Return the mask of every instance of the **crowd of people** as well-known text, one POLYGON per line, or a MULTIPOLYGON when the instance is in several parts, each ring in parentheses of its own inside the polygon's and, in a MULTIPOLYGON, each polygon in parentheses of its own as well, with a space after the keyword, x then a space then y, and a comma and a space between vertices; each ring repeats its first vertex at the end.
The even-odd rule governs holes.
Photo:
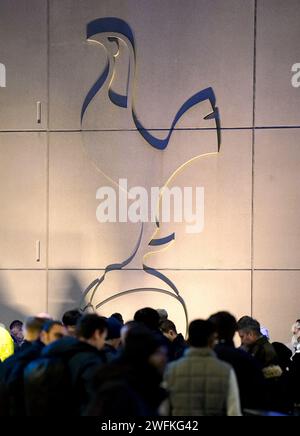
POLYGON ((93 314, 82 314, 77 309, 66 312, 61 321, 52 319, 50 315, 44 313, 28 318, 24 323, 18 320, 12 322, 8 331, 0 324, 0 416, 89 416, 108 417, 177 416, 241 416, 260 411, 271 411, 288 415, 298 415, 300 408, 300 319, 292 328, 293 337, 290 347, 278 342, 271 343, 267 333, 253 317, 245 316, 238 321, 229 312, 218 312, 206 320, 196 320, 190 323, 187 341, 177 330, 175 323, 168 319, 167 311, 145 308, 136 312, 133 320, 125 323, 121 314, 115 313, 108 318, 93 314), (235 347, 234 338, 238 332, 241 342, 240 348, 235 347))

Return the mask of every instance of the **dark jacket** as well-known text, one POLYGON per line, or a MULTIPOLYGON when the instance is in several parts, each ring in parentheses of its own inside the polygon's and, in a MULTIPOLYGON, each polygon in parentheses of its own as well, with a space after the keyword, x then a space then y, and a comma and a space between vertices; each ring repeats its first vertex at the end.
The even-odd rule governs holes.
POLYGON ((276 352, 278 359, 278 363, 284 373, 290 372, 289 371, 289 370, 293 353, 292 352, 287 346, 282 343, 277 342, 273 342, 272 344, 276 352))
POLYGON ((215 351, 219 359, 228 363, 234 368, 237 378, 239 386, 241 405, 242 409, 262 409, 266 407, 267 396, 265 380, 260 366, 250 354, 240 349, 236 349, 233 342, 222 342, 215 347, 215 351))
POLYGON ((114 360, 119 356, 120 352, 121 351, 108 344, 105 344, 105 346, 103 350, 103 354, 105 355, 106 361, 108 363, 112 362, 114 360))
POLYGON ((164 336, 162 332, 159 330, 154 330, 152 332, 158 341, 160 342, 161 346, 166 348, 168 357, 168 361, 172 361, 173 360, 173 356, 172 343, 168 338, 164 336))
POLYGON ((288 384, 289 394, 292 401, 293 405, 300 409, 300 352, 297 352, 293 357, 292 362, 291 360, 290 370, 288 376, 288 384))
POLYGON ((95 347, 71 337, 66 337, 47 346, 43 351, 40 359, 32 363, 27 369, 25 374, 27 406, 28 414, 36 416, 50 416, 60 414, 64 416, 68 416, 79 415, 81 408, 85 406, 89 399, 90 385, 94 373, 105 361, 102 353, 98 351, 95 347), (51 396, 47 394, 51 391, 51 396))
POLYGON ((30 348, 33 342, 32 342, 25 340, 24 340, 22 344, 17 351, 19 352, 23 352, 30 348))
POLYGON ((278 365, 278 357, 275 350, 273 346, 269 341, 267 337, 263 336, 261 336, 249 349, 250 354, 259 362, 263 369, 271 365, 278 365))
POLYGON ((6 360, 2 365, 0 371, 0 376, 1 392, 0 396, 5 404, 5 412, 1 411, 1 414, 4 413, 9 416, 26 416, 24 397, 24 371, 28 364, 39 357, 44 347, 43 343, 39 341, 34 341, 36 342, 28 343, 24 350, 20 351, 6 360))
POLYGON ((161 387, 162 377, 156 369, 149 364, 138 360, 134 361, 126 359, 123 354, 109 365, 100 369, 96 375, 94 382, 94 387, 95 391, 94 400, 90 405, 86 412, 89 416, 94 414, 104 417, 105 413, 111 416, 124 416, 125 411, 133 416, 157 416, 159 406, 167 396, 166 391, 161 387), (123 398, 121 407, 118 411, 115 406, 116 398, 123 398))
POLYGON ((268 410, 272 410, 280 412, 287 413, 290 411, 291 407, 287 384, 287 380, 286 376, 279 365, 280 362, 278 356, 274 347, 265 336, 261 336, 250 348, 250 352, 254 358, 258 361, 262 368, 267 388, 267 406, 268 410))
POLYGON ((170 346, 171 360, 176 360, 182 357, 185 351, 188 347, 188 345, 184 339, 183 335, 182 334, 178 334, 176 338, 171 344, 170 346))

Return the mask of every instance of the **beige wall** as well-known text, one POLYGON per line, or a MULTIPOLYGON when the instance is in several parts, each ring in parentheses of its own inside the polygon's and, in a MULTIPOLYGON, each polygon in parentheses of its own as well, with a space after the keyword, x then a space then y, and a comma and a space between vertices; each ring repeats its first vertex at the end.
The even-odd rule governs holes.
MULTIPOLYGON (((111 186, 122 177, 128 178, 129 186, 161 186, 180 165, 193 157, 217 150, 213 120, 203 120, 209 107, 204 103, 190 110, 180 121, 165 152, 153 150, 136 129, 130 111, 110 104, 105 86, 88 107, 81 132, 80 111, 86 94, 105 66, 105 54, 100 45, 88 44, 85 35, 87 22, 100 17, 118 17, 126 21, 133 30, 136 44, 136 110, 144 125, 159 137, 164 137, 168 128, 181 105, 195 93, 210 86, 214 89, 221 117, 222 145, 220 153, 197 160, 177 176, 174 186, 202 186, 205 190, 205 228, 201 234, 189 235, 175 222, 163 227, 166 232, 176 232, 176 241, 168 250, 152 255, 150 264, 171 279, 184 299, 191 319, 205 317, 218 310, 229 310, 238 317, 251 313, 270 329, 272 340, 289 342, 291 324, 300 316, 298 278, 300 269, 299 190, 300 89, 291 86, 291 66, 299 61, 299 36, 300 3, 295 0, 145 0, 3 0, 0 4, 0 62, 7 67, 7 87, 0 89, 0 322, 6 322, 42 311, 48 311, 59 318, 65 310, 77 306, 84 289, 110 264, 123 261, 132 251, 140 233, 140 224, 100 224, 96 218, 96 190, 102 186, 111 186), (36 104, 41 101, 41 123, 37 123, 36 104)), ((100 310, 105 316, 117 310, 128 320, 141 306, 165 307, 181 330, 186 329, 182 305, 172 296, 152 291, 156 289, 170 290, 162 281, 142 271, 142 261, 154 227, 150 223, 145 230, 140 252, 126 270, 110 273, 97 293, 95 303, 127 290, 145 288, 142 292, 126 295, 108 303, 100 310)), ((123 60, 129 59, 130 52, 122 45, 123 60)))

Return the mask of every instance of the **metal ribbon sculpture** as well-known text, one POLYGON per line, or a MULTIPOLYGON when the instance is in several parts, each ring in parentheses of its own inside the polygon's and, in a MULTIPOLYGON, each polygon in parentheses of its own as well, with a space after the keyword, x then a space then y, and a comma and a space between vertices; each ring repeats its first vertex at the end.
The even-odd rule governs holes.
MULTIPOLYGON (((144 226, 141 222, 141 228, 139 237, 136 245, 132 253, 129 258, 118 264, 108 265, 105 269, 103 275, 92 282, 84 292, 80 304, 84 311, 90 306, 93 310, 98 309, 108 302, 128 294, 147 291, 156 292, 168 295, 176 299, 181 305, 184 311, 186 323, 186 328, 188 328, 188 313, 186 305, 177 288, 171 280, 159 271, 148 266, 143 261, 143 270, 148 274, 156 277, 164 282, 173 292, 161 289, 144 288, 128 290, 118 293, 99 303, 95 307, 93 304, 94 297, 99 287, 104 281, 107 274, 113 271, 120 271, 133 261, 140 247, 143 235, 144 226), (91 292, 89 303, 84 306, 85 300, 91 292)), ((177 112, 165 139, 160 139, 152 135, 149 130, 145 128, 136 114, 134 97, 132 98, 131 107, 132 117, 137 130, 149 145, 158 150, 164 151, 167 148, 173 132, 180 118, 189 110, 200 103, 208 100, 213 108, 212 112, 204 118, 207 119, 215 119, 217 135, 218 135, 218 151, 219 153, 221 143, 219 114, 213 89, 209 87, 197 93, 187 100, 177 112)), ((131 51, 133 60, 135 66, 136 55, 135 40, 130 26, 123 20, 111 17, 109 18, 102 18, 94 20, 87 25, 87 40, 96 42, 95 37, 102 34, 110 34, 107 38, 109 42, 117 42, 121 39, 125 42, 131 51)), ((110 55, 107 50, 107 61, 103 72, 89 91, 84 100, 81 111, 81 126, 89 105, 108 79, 111 73, 111 80, 108 89, 109 100, 115 105, 121 108, 128 108, 130 104, 129 101, 129 80, 130 76, 135 74, 130 65, 128 73, 127 93, 123 95, 117 93, 113 90, 113 86, 115 69, 115 57, 110 55)), ((175 233, 163 238, 157 239, 153 236, 148 246, 163 246, 175 240, 175 233)), ((158 231, 160 227, 158 219, 156 225, 158 231)), ((172 178, 172 176, 164 187, 165 188, 172 178)))

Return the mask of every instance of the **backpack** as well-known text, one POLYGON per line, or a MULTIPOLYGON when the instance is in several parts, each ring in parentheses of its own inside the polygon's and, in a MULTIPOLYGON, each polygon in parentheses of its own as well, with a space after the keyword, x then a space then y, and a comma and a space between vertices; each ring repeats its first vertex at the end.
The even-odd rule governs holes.
POLYGON ((61 357, 42 357, 30 363, 26 368, 24 372, 25 411, 27 416, 75 416, 76 410, 70 374, 67 361, 61 357))
POLYGON ((24 382, 25 408, 27 416, 77 416, 81 414, 82 409, 89 399, 90 393, 89 388, 92 383, 92 379, 94 372, 99 366, 101 362, 101 355, 91 346, 72 338, 64 338, 46 347, 43 352, 40 358, 30 363, 26 368, 24 374, 24 382))

